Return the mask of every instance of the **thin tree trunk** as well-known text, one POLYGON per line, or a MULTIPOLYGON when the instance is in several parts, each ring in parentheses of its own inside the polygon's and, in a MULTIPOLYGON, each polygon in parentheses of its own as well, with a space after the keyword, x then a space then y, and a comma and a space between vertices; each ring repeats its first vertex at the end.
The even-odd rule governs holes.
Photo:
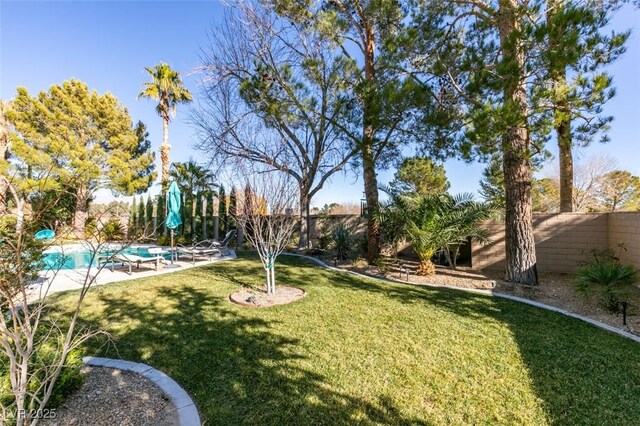
POLYGON ((506 281, 531 285, 538 285, 535 245, 533 232, 531 188, 532 184, 532 169, 530 161, 530 144, 527 120, 527 96, 525 84, 524 54, 522 44, 514 41, 514 33, 519 31, 517 0, 500 0, 499 24, 501 44, 503 49, 504 61, 512 66, 514 74, 505 80, 504 89, 504 101, 511 110, 517 112, 515 119, 511 115, 503 137, 502 144, 504 164, 506 206, 505 225, 506 263, 506 281))
POLYGON ((171 147, 169 144, 169 123, 167 119, 163 119, 163 142, 160 148, 161 163, 162 167, 161 179, 163 192, 167 191, 169 182, 170 154, 171 147))
POLYGON ((375 56, 375 43, 373 23, 369 21, 366 31, 367 35, 364 56, 364 63, 365 78, 367 85, 365 96, 363 98, 363 138, 362 145, 363 175, 365 195, 367 203, 367 217, 368 221, 367 230, 367 237, 368 241, 366 258, 369 263, 374 263, 379 256, 380 234, 379 226, 374 219, 374 215, 378 208, 379 204, 379 198, 377 177, 375 166, 373 150, 374 146, 374 128, 373 123, 375 111, 374 110, 374 100, 371 91, 375 90, 376 79, 374 66, 375 56))
POLYGON ((572 148, 571 117, 566 87, 567 83, 565 62, 562 58, 562 52, 558 52, 562 47, 562 40, 565 30, 564 24, 555 18, 555 14, 563 10, 559 0, 549 0, 547 6, 547 20, 550 24, 548 44, 551 51, 555 51, 560 54, 549 65, 553 91, 554 115, 554 125, 559 150, 560 204, 560 212, 573 212, 575 208, 573 195, 574 189, 574 177, 572 148))
POLYGON ((299 214, 300 224, 300 228, 299 241, 298 248, 303 250, 310 248, 309 228, 310 202, 308 195, 308 191, 301 187, 300 196, 300 210, 299 214))
POLYGON ((87 186, 84 182, 78 185, 76 195, 76 202, 73 220, 72 221, 72 227, 75 238, 85 238, 85 227, 88 215, 87 211, 88 191, 87 186))

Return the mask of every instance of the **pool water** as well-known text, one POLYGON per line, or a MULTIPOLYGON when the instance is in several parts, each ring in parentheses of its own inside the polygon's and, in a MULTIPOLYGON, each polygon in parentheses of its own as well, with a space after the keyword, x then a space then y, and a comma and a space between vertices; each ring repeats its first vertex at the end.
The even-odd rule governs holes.
MULTIPOLYGON (((44 266, 43 270, 58 270, 85 269, 91 266, 97 266, 98 258, 102 255, 114 254, 114 250, 102 250, 98 256, 93 256, 93 264, 92 261, 92 251, 87 249, 76 250, 61 252, 53 252, 45 253, 42 259, 44 266)), ((130 254, 145 257, 155 257, 148 253, 148 248, 142 247, 132 247, 120 251, 124 254, 130 254)), ((169 258, 169 253, 165 257, 169 258)))

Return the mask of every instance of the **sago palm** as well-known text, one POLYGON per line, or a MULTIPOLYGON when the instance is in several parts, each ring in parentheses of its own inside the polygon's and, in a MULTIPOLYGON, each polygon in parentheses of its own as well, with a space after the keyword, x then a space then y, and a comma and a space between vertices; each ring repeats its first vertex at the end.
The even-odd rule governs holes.
POLYGON ((188 103, 192 101, 192 95, 184 86, 179 73, 171 68, 168 64, 161 63, 157 66, 144 68, 151 77, 152 81, 143 83, 143 89, 137 97, 153 99, 158 101, 156 109, 163 122, 163 140, 160 151, 162 166, 162 180, 163 190, 167 189, 169 177, 170 159, 170 147, 168 138, 168 126, 171 119, 175 116, 176 106, 181 103, 188 103))

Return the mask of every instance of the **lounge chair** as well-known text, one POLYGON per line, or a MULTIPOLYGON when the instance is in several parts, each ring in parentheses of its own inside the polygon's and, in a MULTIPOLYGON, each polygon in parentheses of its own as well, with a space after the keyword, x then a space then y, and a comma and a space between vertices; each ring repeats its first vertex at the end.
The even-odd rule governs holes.
MULTIPOLYGON (((129 254, 121 253, 113 256, 112 258, 112 262, 122 262, 124 265, 128 265, 128 272, 131 276, 132 272, 132 265, 136 263, 136 268, 140 268, 140 264, 151 263, 155 263, 155 270, 158 271, 159 263, 165 261, 164 257, 159 255, 152 257, 145 257, 129 254)), ((112 264, 112 271, 113 269, 113 263, 112 264)))
POLYGON ((177 246, 176 248, 178 255, 190 256, 193 264, 195 264, 196 257, 202 258, 205 257, 211 260, 216 253, 223 257, 223 251, 226 251, 227 255, 231 250, 227 247, 236 235, 237 231, 235 230, 230 230, 222 241, 210 240, 206 240, 199 242, 192 246, 177 246))
POLYGON ((237 234, 237 230, 232 230, 227 233, 222 241, 211 240, 207 240, 209 246, 206 248, 216 248, 220 250, 221 257, 223 255, 222 252, 223 249, 227 251, 227 255, 230 250, 228 246, 233 240, 237 234))
POLYGON ((220 254, 220 250, 216 248, 202 248, 192 247, 176 246, 176 252, 178 257, 183 256, 187 256, 191 257, 192 263, 195 264, 196 258, 207 258, 211 260, 215 254, 220 254))

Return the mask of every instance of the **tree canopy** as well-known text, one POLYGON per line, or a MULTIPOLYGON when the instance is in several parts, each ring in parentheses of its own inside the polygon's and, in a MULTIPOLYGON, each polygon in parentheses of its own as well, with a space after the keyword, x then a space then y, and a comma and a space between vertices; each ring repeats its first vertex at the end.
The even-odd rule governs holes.
POLYGON ((76 207, 74 217, 74 230, 83 232, 87 214, 87 203, 95 189, 106 188, 117 194, 130 195, 146 191, 157 176, 153 170, 154 155, 140 142, 140 132, 144 135, 144 126, 139 123, 136 130, 126 108, 110 93, 102 95, 88 89, 86 84, 77 80, 70 80, 32 97, 25 88, 19 88, 7 116, 15 130, 11 135, 13 172, 20 178, 20 188, 25 191, 52 189, 61 189, 64 185, 73 188, 76 198, 76 207))

